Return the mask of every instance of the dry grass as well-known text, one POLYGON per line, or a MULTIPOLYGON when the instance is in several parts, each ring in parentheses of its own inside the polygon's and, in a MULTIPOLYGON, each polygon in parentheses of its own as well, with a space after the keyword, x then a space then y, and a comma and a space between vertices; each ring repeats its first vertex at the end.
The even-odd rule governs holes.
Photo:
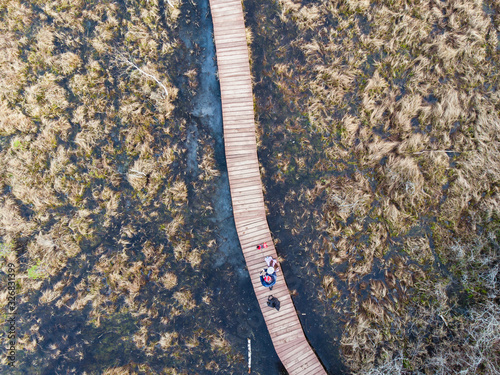
POLYGON ((192 295, 192 292, 188 290, 182 290, 174 293, 173 297, 179 304, 184 310, 191 310, 195 308, 196 307, 196 303, 192 295))
POLYGON ((160 279, 160 281, 165 288, 167 289, 171 289, 175 287, 177 285, 178 281, 177 277, 174 273, 168 272, 167 271, 160 279))
POLYGON ((137 375, 138 373, 130 369, 130 366, 122 366, 120 367, 115 367, 107 369, 103 372, 103 375, 137 375))
POLYGON ((174 345, 176 345, 176 341, 179 335, 175 332, 166 332, 162 334, 161 333, 161 337, 159 343, 162 349, 164 350, 169 348, 174 345))
POLYGON ((217 334, 214 334, 210 335, 210 343, 212 351, 220 351, 224 353, 228 353, 230 350, 230 345, 226 338, 223 331, 219 330, 217 334))

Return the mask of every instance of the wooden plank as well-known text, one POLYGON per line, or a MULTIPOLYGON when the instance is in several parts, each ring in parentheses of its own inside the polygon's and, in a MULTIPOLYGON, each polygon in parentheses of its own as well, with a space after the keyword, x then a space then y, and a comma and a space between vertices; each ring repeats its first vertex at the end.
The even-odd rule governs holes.
POLYGON ((235 199, 233 201, 233 210, 240 210, 250 208, 259 208, 259 210, 263 203, 263 198, 260 196, 252 196, 254 197, 235 199))
POLYGON ((308 351, 293 358, 293 362, 290 363, 289 367, 291 372, 294 372, 302 374, 310 374, 312 370, 316 367, 317 359, 315 354, 312 350, 308 350, 308 351))
MULTIPOLYGON (((246 47, 244 46, 246 45, 234 45, 236 46, 227 47, 227 46, 220 49, 217 52, 216 58, 218 59, 219 57, 223 59, 225 59, 226 58, 228 54, 237 54, 241 53, 241 49, 246 47), (222 53, 220 56, 219 53, 222 53)), ((249 56, 248 53, 247 56, 249 56)))
POLYGON ((228 151, 236 151, 234 152, 241 151, 245 151, 253 153, 256 153, 256 142, 249 143, 243 144, 238 144, 238 141, 234 140, 236 141, 230 142, 232 143, 225 144, 225 150, 228 151), (237 144, 232 144, 235 143, 237 144))
POLYGON ((222 1, 212 1, 210 7, 212 9, 218 9, 229 6, 234 7, 242 6, 241 5, 241 0, 226 0, 222 1))
POLYGON ((244 21, 242 12, 238 12, 234 5, 230 6, 219 5, 217 8, 212 9, 213 12, 215 12, 215 18, 213 23, 214 27, 214 33, 222 27, 229 23, 236 30, 240 29, 244 25, 244 21))
POLYGON ((225 98, 224 103, 228 107, 223 107, 223 116, 227 117, 228 125, 228 129, 234 129, 235 121, 242 122, 240 124, 243 128, 247 127, 248 128, 253 127, 255 130, 255 118, 252 113, 253 109, 253 100, 248 102, 241 102, 231 101, 230 98, 225 98))
MULTIPOLYGON (((230 59, 236 56, 246 56, 247 59, 250 56, 246 53, 241 53, 241 48, 225 48, 220 51, 217 52, 217 58, 219 58, 222 60, 230 59)), ((228 25, 228 29, 232 26, 228 25)))
MULTIPOLYGON (((224 146, 230 147, 234 147, 234 143, 237 142, 237 144, 243 145, 250 144, 255 147, 257 147, 257 139, 255 138, 255 134, 249 133, 244 133, 242 134, 234 134, 227 136, 229 137, 224 137, 224 146)), ((259 165, 256 160, 252 160, 253 163, 252 168, 258 170, 258 168, 254 168, 259 165)), ((233 167, 238 168, 242 168, 243 166, 241 165, 239 166, 230 166, 233 167)))
POLYGON ((231 83, 246 85, 252 85, 252 79, 250 75, 250 66, 246 64, 242 65, 238 65, 230 64, 229 62, 225 62, 219 69, 217 74, 220 82, 224 84, 225 83, 229 83, 234 80, 237 80, 231 83), (237 77, 234 76, 234 73, 238 73, 237 77))
MULTIPOLYGON (((293 304, 280 301, 281 305, 279 313, 272 316, 268 316, 266 319, 266 324, 270 324, 282 321, 284 316, 288 315, 292 315, 296 313, 293 304)), ((262 308, 267 308, 267 298, 269 294, 276 295, 274 286, 272 291, 268 291, 264 294, 265 300, 261 299, 262 304, 262 308)), ((274 337, 279 338, 289 337, 291 332, 286 332, 280 333, 275 331, 273 334, 274 337)), ((297 333, 302 333, 302 329, 297 329, 297 333)), ((260 288, 263 288, 262 284, 260 284, 260 288)))
POLYGON ((235 116, 228 120, 228 124, 224 132, 224 138, 232 138, 234 141, 238 138, 244 138, 257 139, 257 135, 255 126, 253 118, 247 118, 235 116))
MULTIPOLYGON (((222 73, 223 71, 229 67, 233 67, 245 73, 248 72, 246 68, 249 63, 249 59, 248 55, 237 55, 239 56, 234 56, 230 59, 223 59, 218 60, 218 66, 222 73)), ((246 76, 246 80, 251 77, 246 76)))
POLYGON ((213 19, 217 21, 218 20, 222 20, 229 19, 229 17, 234 17, 234 14, 243 15, 241 3, 240 5, 236 4, 230 4, 220 3, 209 6, 211 10, 213 19))
MULTIPOLYGON (((256 159, 244 159, 240 160, 236 160, 232 162, 230 168, 236 168, 248 166, 253 166, 258 165, 258 160, 256 159)), ((258 188, 261 189, 261 187, 258 188)))
POLYGON ((245 135, 256 137, 256 130, 255 126, 254 119, 243 115, 235 115, 231 114, 229 120, 228 118, 228 123, 224 131, 224 135, 233 136, 233 137, 238 135, 247 136, 245 135))
MULTIPOLYGON (((244 243, 243 245, 245 253, 245 258, 247 262, 248 262, 252 261, 255 257, 259 256, 259 259, 263 262, 264 262, 264 258, 269 255, 269 256, 273 256, 274 251, 274 247, 272 246, 268 246, 267 248, 263 249, 257 249, 257 245, 260 243, 254 243, 250 244, 248 243, 244 243)), ((272 239, 271 235, 272 234, 268 233, 267 238, 272 239)), ((265 241, 263 242, 267 242, 269 241, 265 241)))
POLYGON ((233 208, 235 211, 238 210, 254 209, 259 208, 259 210, 263 203, 263 199, 260 197, 253 197, 250 199, 246 199, 234 200, 233 203, 233 208))
MULTIPOLYGON (((233 165, 228 165, 228 171, 230 171, 234 168, 238 168, 246 166, 249 168, 255 168, 258 166, 257 155, 258 154, 254 154, 254 158, 236 159, 232 160, 233 165)), ((262 190, 262 186, 258 186, 259 189, 262 190)))
POLYGON ((310 360, 315 358, 314 352, 308 351, 302 354, 299 354, 295 357, 285 361, 286 363, 286 368, 289 368, 291 372, 297 373, 304 374, 305 371, 310 371, 311 365, 315 364, 310 360))
POLYGON ((311 363, 306 369, 302 370, 302 374, 305 375, 313 375, 319 373, 321 373, 322 367, 321 363, 317 360, 316 355, 313 351, 314 358, 311 358, 311 363))
POLYGON ((257 199, 253 199, 249 201, 242 201, 234 200, 233 203, 233 209, 234 211, 241 210, 259 210, 262 206, 262 201, 259 202, 257 199))
MULTIPOLYGON (((266 241, 272 238, 265 232, 260 232, 256 231, 256 232, 247 234, 240 239, 240 245, 243 247, 253 247, 257 246, 260 242, 268 242, 266 241)), ((259 264, 261 269, 267 266, 264 261, 265 256, 257 255, 250 255, 244 259, 250 261, 257 260, 260 262, 249 265, 253 268, 248 270, 254 272, 258 270, 259 264)))
POLYGON ((228 132, 224 134, 224 139, 231 142, 248 141, 254 141, 254 145, 257 140, 256 134, 255 132, 255 128, 243 123, 245 121, 239 121, 233 120, 231 125, 227 125, 233 128, 227 128, 228 132), (243 130, 237 127, 239 122, 240 126, 244 127, 243 130), (233 132, 229 132, 229 130, 233 130, 233 132))
MULTIPOLYGON (((255 132, 255 119, 252 114, 248 113, 252 111, 246 103, 247 108, 237 108, 232 110, 228 108, 226 108, 223 114, 227 119, 227 125, 224 130, 233 130, 237 129, 241 131, 251 131, 255 132)), ((227 99, 226 102, 230 102, 227 99)))
POLYGON ((228 120, 228 124, 224 132, 224 136, 226 136, 234 138, 238 136, 249 137, 254 137, 256 140, 256 130, 253 119, 245 118, 239 118, 235 116, 233 119, 228 120))
MULTIPOLYGON (((253 83, 247 72, 242 71, 240 67, 233 65, 227 65, 223 70, 219 70, 217 76, 222 91, 227 87, 230 88, 253 88, 253 83)), ((221 96, 223 94, 221 91, 221 96)))
POLYGON ((221 96, 221 99, 224 99, 225 102, 236 101, 241 101, 241 99, 249 100, 253 101, 253 96, 250 87, 246 86, 232 85, 233 86, 224 87, 224 91, 221 96))
POLYGON ((242 117, 254 119, 253 104, 253 102, 251 108, 249 105, 248 109, 241 109, 237 111, 231 110, 227 108, 223 108, 224 112, 223 113, 226 117, 227 115, 227 120, 230 120, 235 117, 242 117))
MULTIPOLYGON (((221 99, 225 102, 244 102, 246 103, 253 102, 253 97, 251 93, 245 92, 243 88, 239 88, 231 92, 222 94, 221 99)), ((231 91, 229 87, 227 91, 231 91)))
MULTIPOLYGON (((217 76, 222 91, 224 90, 226 85, 234 88, 253 87, 253 83, 251 78, 248 73, 249 69, 250 68, 243 70, 241 66, 233 63, 232 64, 228 64, 219 70, 217 76)), ((221 96, 223 93, 221 91, 221 96)))
POLYGON ((245 253, 245 259, 248 261, 254 260, 253 259, 258 256, 260 257, 263 262, 266 255, 274 256, 274 247, 270 246, 265 249, 257 249, 257 245, 263 242, 268 242, 269 244, 272 240, 271 234, 267 232, 266 236, 259 236, 260 238, 264 237, 264 240, 262 242, 252 243, 243 243, 242 249, 245 253))
POLYGON ((232 104, 232 108, 224 108, 223 114, 224 120, 228 122, 229 128, 226 129, 232 129, 237 122, 244 128, 255 128, 255 118, 253 114, 253 103, 246 103, 243 107, 240 102, 238 107, 228 99, 226 97, 225 103, 232 104))
MULTIPOLYGON (((265 262, 264 261, 265 256, 268 256, 267 252, 265 255, 259 256, 252 256, 248 255, 248 259, 246 256, 246 264, 249 271, 250 272, 254 272, 266 266, 265 262)), ((277 274, 279 278, 280 277, 282 276, 282 272, 278 272, 277 274)))
POLYGON ((251 156, 255 154, 256 152, 256 146, 254 145, 243 145, 237 146, 229 145, 225 145, 225 149, 226 153, 227 156, 242 155, 251 156))
MULTIPOLYGON (((256 184, 261 180, 257 181, 257 179, 239 179, 236 177, 233 178, 231 174, 229 174, 230 190, 233 196, 233 191, 236 195, 236 193, 241 193, 247 191, 252 191, 255 187, 256 184)), ((265 212, 264 208, 263 207, 263 212, 265 212)))
MULTIPOLYGON (((238 233, 240 238, 240 242, 243 246, 244 243, 245 245, 249 243, 251 239, 252 239, 258 236, 263 236, 269 232, 269 228, 262 228, 252 231, 249 230, 245 232, 247 233, 238 233)), ((257 242, 256 245, 258 244, 257 242)))
POLYGON ((243 14, 238 14, 240 15, 231 15, 233 16, 226 18, 228 19, 223 19, 218 17, 214 20, 213 25, 214 23, 214 33, 219 31, 223 29, 220 27, 229 26, 236 29, 234 30, 237 30, 244 26, 244 23, 243 14))
POLYGON ((247 103, 249 102, 244 102, 230 101, 229 99, 225 99, 227 100, 223 103, 223 115, 226 111, 233 112, 249 109, 249 108, 253 109, 253 102, 247 103))
POLYGON ((239 226, 238 225, 237 230, 243 234, 245 234, 247 230, 264 229, 268 229, 268 225, 267 222, 258 222, 247 225, 249 224, 239 226))
MULTIPOLYGON (((272 331, 273 335, 280 338, 293 337, 297 335, 303 335, 302 328, 303 327, 299 324, 295 324, 288 327, 284 325, 283 325, 280 330, 279 326, 272 331)), ((284 319, 282 318, 279 320, 281 321, 284 319)), ((275 322, 278 323, 280 322, 275 322)), ((273 323, 268 323, 271 324, 273 323)))
POLYGON ((254 177, 250 177, 240 176, 236 173, 232 174, 233 168, 228 169, 228 174, 231 192, 238 193, 242 193, 246 191, 255 191, 256 186, 260 188, 262 192, 262 184, 260 175, 256 174, 254 177))
POLYGON ((252 87, 248 85, 244 84, 240 84, 233 82, 233 83, 225 85, 224 90, 221 94, 223 96, 229 96, 237 94, 244 94, 248 96, 252 96, 252 87))
POLYGON ((253 139, 245 140, 244 139, 228 140, 226 142, 228 148, 231 149, 231 147, 233 147, 238 146, 236 147, 245 146, 252 146, 252 148, 255 148, 256 146, 256 140, 254 137, 253 139))
MULTIPOLYGON (((242 110, 249 109, 253 109, 253 96, 248 94, 236 94, 234 95, 221 95, 221 99, 223 106, 228 105, 225 109, 232 110, 235 112, 241 113, 240 109, 242 110), (239 111, 234 111, 237 107, 239 111)), ((252 117, 248 116, 248 114, 244 114, 246 118, 252 120, 252 117)))
POLYGON ((232 174, 232 176, 240 175, 241 176, 252 176, 259 177, 260 180, 260 174, 258 168, 255 168, 255 165, 251 164, 249 165, 232 165, 228 168, 228 172, 232 174))
MULTIPOLYGON (((302 330, 302 326, 298 323, 294 321, 287 320, 287 324, 280 325, 278 323, 280 322, 272 323, 269 324, 273 324, 278 324, 277 326, 273 328, 269 327, 269 325, 267 325, 269 333, 272 335, 275 335, 279 333, 288 333, 292 332, 303 333, 302 330)), ((266 301, 266 305, 267 307, 267 303, 266 301)))
MULTIPOLYGON (((246 149, 245 155, 247 153, 251 153, 251 154, 255 152, 256 145, 256 141, 241 141, 236 144, 236 145, 232 142, 225 142, 225 150, 226 150, 228 154, 236 155, 241 151, 245 151, 246 149)), ((256 171, 258 171, 258 168, 252 168, 256 171)), ((259 173, 255 173, 260 176, 260 172, 259 173)))
MULTIPOLYGON (((231 196, 236 199, 249 195, 250 196, 257 196, 261 197, 263 194, 262 187, 255 183, 255 181, 239 181, 238 175, 233 176, 232 169, 228 171, 231 181, 233 184, 232 188, 233 188, 231 196), (238 186, 233 185, 238 182, 239 182, 238 186)), ((244 179, 247 180, 248 178, 244 179)))
POLYGON ((253 111, 253 102, 243 102, 239 101, 237 102, 233 102, 228 98, 226 98, 223 104, 223 114, 227 112, 232 112, 232 113, 236 112, 240 112, 241 110, 245 110, 252 109, 253 111))
POLYGON ((304 345, 305 347, 304 342, 300 339, 299 343, 293 342, 287 344, 281 345, 276 350, 278 355, 282 361, 290 357, 295 355, 300 352, 302 352, 305 350, 304 345))
POLYGON ((229 140, 242 138, 245 139, 253 139, 257 140, 255 129, 254 127, 246 127, 242 129, 238 128, 234 124, 234 128, 224 130, 224 139, 229 139, 229 140))
POLYGON ((298 354, 298 355, 293 357, 290 368, 292 371, 297 368, 299 368, 306 363, 307 363, 307 359, 312 356, 314 356, 314 353, 310 350, 306 350, 302 353, 298 354))
MULTIPOLYGON (((241 237, 252 235, 257 232, 261 230, 266 230, 266 228, 263 228, 258 225, 255 225, 245 230, 238 230, 238 235, 241 237)), ((245 248, 246 252, 251 251, 251 250, 246 249, 245 248)), ((256 248, 257 244, 254 244, 255 248, 256 248)), ((257 251, 261 250, 259 249, 254 249, 257 251)))
POLYGON ((232 41, 231 40, 227 40, 223 41, 219 40, 217 36, 218 36, 217 32, 214 32, 213 37, 216 48, 216 50, 221 50, 221 45, 223 49, 224 48, 236 46, 238 46, 243 49, 248 47, 247 44, 247 39, 243 40, 240 38, 238 38, 232 41))
POLYGON ((246 37, 245 28, 240 24, 236 21, 231 19, 226 22, 219 22, 215 24, 214 33, 214 39, 219 41, 219 37, 223 35, 233 35, 238 36, 242 35, 246 37))
POLYGON ((265 214, 266 213, 261 210, 246 210, 243 212, 237 212, 239 211, 234 212, 235 221, 241 219, 252 219, 258 217, 262 218, 263 216, 265 219, 265 214))
POLYGON ((234 147, 230 146, 231 147, 225 147, 226 155, 227 158, 236 157, 249 156, 251 156, 256 152, 250 148, 247 147, 243 148, 234 147))
POLYGON ((253 87, 252 77, 250 75, 250 66, 245 64, 245 66, 226 63, 226 64, 220 67, 217 74, 218 79, 220 84, 224 85, 229 84, 253 87))
POLYGON ((235 172, 234 168, 228 169, 228 173, 230 186, 230 191, 234 194, 230 195, 235 199, 244 197, 247 194, 260 196, 259 191, 263 194, 260 174, 253 173, 251 174, 245 173, 242 169, 237 167, 238 168, 235 172))
POLYGON ((238 40, 240 39, 233 41, 225 41, 223 42, 215 40, 215 38, 214 37, 216 51, 218 51, 224 48, 228 48, 238 46, 243 47, 247 47, 247 41, 245 40, 238 40))
POLYGON ((286 317, 277 322, 267 324, 267 326, 270 332, 274 332, 278 330, 284 330, 289 332, 290 330, 294 329, 294 330, 300 327, 300 331, 302 329, 300 323, 293 317, 286 317))
POLYGON ((251 94, 244 93, 244 94, 225 95, 225 94, 221 95, 221 100, 222 98, 223 105, 228 104, 244 103, 247 105, 251 103, 253 103, 253 98, 251 94))
POLYGON ((241 11, 236 8, 232 9, 228 9, 224 10, 220 9, 214 9, 212 12, 212 17, 216 19, 220 18, 223 21, 227 19, 231 19, 228 17, 232 17, 236 16, 237 17, 240 13, 241 15, 241 11))

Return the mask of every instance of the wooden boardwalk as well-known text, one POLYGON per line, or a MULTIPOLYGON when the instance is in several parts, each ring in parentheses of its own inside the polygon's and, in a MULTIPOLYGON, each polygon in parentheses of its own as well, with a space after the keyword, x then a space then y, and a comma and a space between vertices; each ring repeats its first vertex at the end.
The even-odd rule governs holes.
POLYGON ((278 280, 272 291, 260 284, 259 272, 266 266, 264 259, 266 255, 277 256, 266 218, 256 145, 252 87, 242 4, 240 0, 210 0, 210 4, 214 28, 214 35, 221 92, 225 150, 235 224, 254 290, 278 356, 290 375, 295 374, 305 375, 326 374, 325 370, 306 339, 282 273, 278 272, 278 280), (280 312, 267 306, 267 298, 271 293, 281 301, 280 312), (261 250, 257 249, 256 245, 265 242, 270 246, 261 250))

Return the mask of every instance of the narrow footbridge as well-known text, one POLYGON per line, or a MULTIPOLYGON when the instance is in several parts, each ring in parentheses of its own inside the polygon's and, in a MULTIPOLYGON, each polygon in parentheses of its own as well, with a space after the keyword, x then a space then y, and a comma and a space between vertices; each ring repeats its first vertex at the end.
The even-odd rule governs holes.
POLYGON ((276 352, 289 374, 305 375, 326 374, 325 370, 306 339, 282 273, 278 274, 278 281, 271 292, 260 284, 259 272, 265 265, 264 256, 277 256, 266 218, 263 194, 257 154, 252 89, 247 41, 241 0, 209 0, 214 27, 214 35, 221 92, 225 150, 234 218, 239 239, 256 295, 276 352), (281 307, 278 311, 267 306, 267 300, 270 293, 281 301, 281 307), (270 246, 264 249, 257 249, 257 244, 265 242, 270 246))

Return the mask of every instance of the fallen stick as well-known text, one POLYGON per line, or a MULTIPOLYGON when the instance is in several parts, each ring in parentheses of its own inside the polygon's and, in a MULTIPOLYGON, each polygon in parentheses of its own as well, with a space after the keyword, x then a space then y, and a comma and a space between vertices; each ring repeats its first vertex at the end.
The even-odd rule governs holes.
POLYGON ((129 60, 122 56, 118 58, 123 62, 129 65, 137 70, 142 74, 154 80, 164 91, 167 98, 169 97, 168 91, 164 84, 158 80, 155 76, 146 72, 140 68, 135 64, 129 60))

